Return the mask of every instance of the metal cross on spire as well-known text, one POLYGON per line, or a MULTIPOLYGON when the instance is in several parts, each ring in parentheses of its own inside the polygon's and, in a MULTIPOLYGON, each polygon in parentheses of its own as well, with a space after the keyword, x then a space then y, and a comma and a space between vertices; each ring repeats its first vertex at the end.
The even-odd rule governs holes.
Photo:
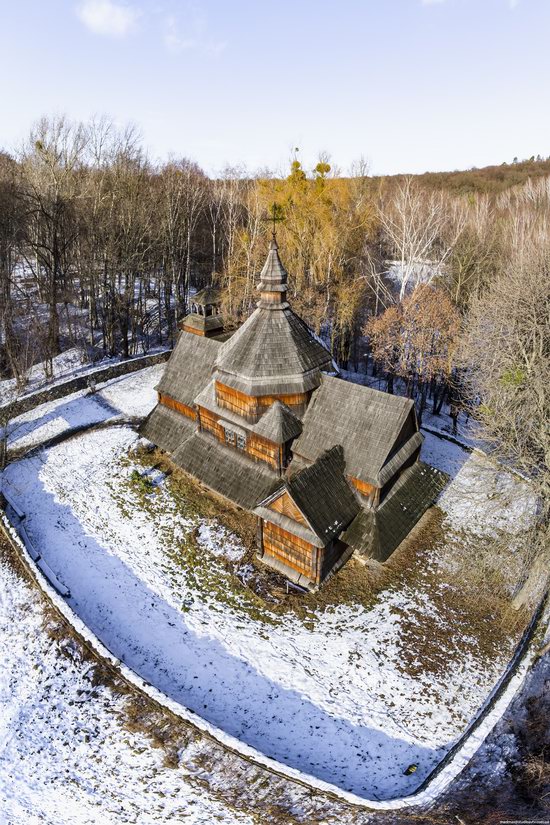
POLYGON ((263 219, 272 223, 272 238, 275 243, 276 241, 276 224, 280 222, 284 221, 284 212, 283 207, 279 204, 273 202, 269 210, 269 215, 267 218, 263 219))

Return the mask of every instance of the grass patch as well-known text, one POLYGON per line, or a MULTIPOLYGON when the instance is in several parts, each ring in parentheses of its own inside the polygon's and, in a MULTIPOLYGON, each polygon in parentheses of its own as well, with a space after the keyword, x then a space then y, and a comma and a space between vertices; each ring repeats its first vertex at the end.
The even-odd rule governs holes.
POLYGON ((510 582, 515 574, 515 565, 488 563, 495 560, 494 550, 486 540, 464 531, 459 536, 445 529, 444 514, 437 508, 433 508, 430 517, 421 521, 411 541, 404 543, 403 550, 390 559, 388 564, 397 574, 391 587, 413 589, 429 599, 431 610, 427 611, 420 606, 401 616, 401 657, 403 668, 412 676, 428 673, 442 676, 449 670, 451 657, 471 655, 487 661, 495 661, 510 653, 529 620, 528 612, 514 610, 510 596, 510 582))
MULTIPOLYGON (((435 507, 428 512, 385 565, 353 558, 316 593, 301 594, 286 588, 285 579, 256 560, 256 518, 227 502, 174 466, 169 458, 159 450, 138 450, 132 456, 127 487, 153 519, 158 506, 156 490, 147 473, 155 469, 165 475, 164 491, 168 493, 175 513, 195 523, 182 537, 169 527, 163 527, 168 572, 177 588, 176 568, 183 574, 192 596, 208 602, 214 611, 228 607, 248 618, 266 625, 276 625, 292 614, 312 630, 323 615, 345 605, 370 611, 390 593, 403 593, 405 607, 393 606, 393 614, 399 625, 400 663, 403 671, 414 678, 429 673, 441 678, 458 658, 470 655, 492 662, 509 653, 528 620, 527 611, 516 611, 511 606, 512 583, 519 573, 518 553, 502 540, 499 547, 468 532, 452 533, 444 526, 444 513, 435 507), (217 523, 239 538, 245 550, 244 557, 238 561, 213 556, 198 541, 198 528, 204 520, 217 523), (135 461, 147 472, 135 469, 135 461)), ((127 497, 122 494, 123 506, 128 507, 127 497)))

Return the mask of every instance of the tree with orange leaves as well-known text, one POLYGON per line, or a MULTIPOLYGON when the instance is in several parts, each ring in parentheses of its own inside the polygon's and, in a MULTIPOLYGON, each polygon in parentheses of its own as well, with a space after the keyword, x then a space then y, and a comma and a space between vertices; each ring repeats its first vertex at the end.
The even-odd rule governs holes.
POLYGON ((369 321, 365 330, 370 339, 374 357, 386 370, 388 377, 388 391, 392 392, 395 375, 407 382, 408 391, 411 396, 416 392, 419 423, 425 409, 429 389, 433 395, 435 412, 447 387, 452 373, 460 326, 460 316, 445 292, 428 285, 420 285, 398 305, 390 307, 380 316, 369 321))

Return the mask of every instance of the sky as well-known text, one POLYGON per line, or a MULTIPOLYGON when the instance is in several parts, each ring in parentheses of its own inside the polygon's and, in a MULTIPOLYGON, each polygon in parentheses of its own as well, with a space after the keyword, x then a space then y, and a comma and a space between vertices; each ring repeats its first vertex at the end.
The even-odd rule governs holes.
POLYGON ((152 160, 186 156, 214 175, 226 166, 243 164, 251 171, 267 167, 282 172, 295 152, 305 168, 312 168, 321 152, 329 153, 332 163, 345 172, 362 157, 373 174, 411 173, 468 168, 550 153, 550 0, 248 0, 0 0, 0 147, 15 152, 39 116, 61 114, 77 120, 106 113, 120 124, 136 123, 152 160))

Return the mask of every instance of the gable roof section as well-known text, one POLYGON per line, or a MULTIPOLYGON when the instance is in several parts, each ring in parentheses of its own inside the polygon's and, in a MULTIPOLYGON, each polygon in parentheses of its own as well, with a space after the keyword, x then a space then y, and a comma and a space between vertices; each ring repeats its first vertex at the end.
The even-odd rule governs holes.
POLYGON ((302 430, 302 425, 300 419, 283 403, 277 400, 268 409, 254 426, 253 429, 256 434, 268 440, 277 444, 283 444, 299 435, 302 430))
POLYGON ((303 432, 293 445, 293 451, 299 458, 312 462, 317 460, 322 451, 339 444, 343 447, 347 475, 375 485, 379 485, 379 473, 391 451, 407 417, 413 407, 413 402, 409 399, 385 393, 323 374, 320 388, 315 392, 303 418, 303 432))
POLYGON ((384 563, 406 537, 421 517, 434 502, 448 481, 448 475, 422 462, 417 462, 412 466, 405 470, 381 505, 377 510, 362 509, 341 537, 343 541, 359 553, 384 563))
POLYGON ((173 352, 167 363, 162 377, 156 389, 162 393, 169 395, 177 401, 191 407, 196 396, 206 385, 210 379, 214 362, 221 345, 218 341, 189 333, 181 332, 173 352))
POLYGON ((304 322, 288 307, 275 310, 258 307, 228 341, 222 344, 216 362, 221 381, 237 390, 249 395, 296 393, 309 391, 320 385, 320 370, 333 370, 330 352, 316 338, 304 322))
POLYGON ((214 491, 245 509, 252 510, 259 501, 272 493, 274 489, 280 486, 280 478, 266 466, 254 461, 232 448, 227 447, 208 434, 196 432, 175 450, 172 457, 176 464, 214 491))
POLYGON ((254 512, 266 520, 271 521, 318 546, 325 546, 351 522, 360 510, 360 505, 344 476, 344 459, 341 447, 336 446, 322 454, 314 464, 300 471, 293 476, 269 498, 261 502, 254 512), (279 497, 285 490, 307 521, 309 529, 295 521, 269 508, 269 504, 279 497))

